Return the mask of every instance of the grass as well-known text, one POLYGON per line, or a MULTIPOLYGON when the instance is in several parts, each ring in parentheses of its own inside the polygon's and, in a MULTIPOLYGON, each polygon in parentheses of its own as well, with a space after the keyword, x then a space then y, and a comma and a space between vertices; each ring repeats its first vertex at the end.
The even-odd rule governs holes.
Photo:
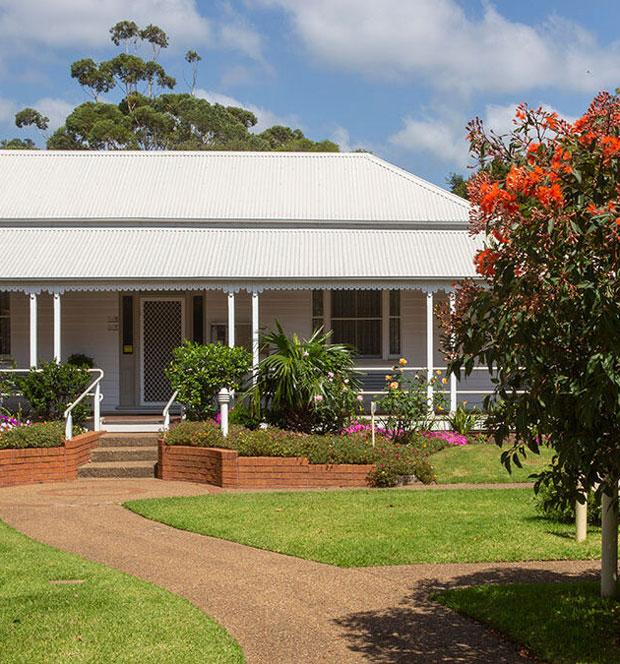
POLYGON ((533 652, 538 657, 551 664, 617 664, 620 660, 620 601, 600 598, 599 584, 591 582, 576 583, 530 584, 486 586, 447 591, 434 597, 440 603, 483 622, 504 633, 533 652))
POLYGON ((322 492, 292 492, 249 494, 227 494, 131 501, 124 506, 143 516, 175 527, 256 547, 344 567, 390 565, 413 563, 511 561, 561 559, 595 559, 600 552, 600 530, 592 527, 586 542, 578 544, 574 541, 572 526, 546 521, 536 515, 531 500, 533 493, 530 489, 489 489, 420 491, 375 489, 322 492))
POLYGON ((124 664, 137 662, 141 664, 188 663, 230 664, 242 663, 244 659, 240 648, 221 626, 187 601, 152 584, 31 540, 0 521, 0 661, 15 664, 40 664, 54 662, 124 664), (77 584, 51 584, 58 580, 83 580, 77 584))
POLYGON ((501 463, 500 458, 502 450, 494 444, 476 444, 471 445, 447 448, 430 457, 431 463, 434 467, 438 483, 496 483, 525 482, 532 481, 527 478, 531 473, 539 472, 549 465, 553 451, 545 447, 541 447, 539 456, 530 452, 524 461, 522 470, 512 465, 512 474, 501 463))

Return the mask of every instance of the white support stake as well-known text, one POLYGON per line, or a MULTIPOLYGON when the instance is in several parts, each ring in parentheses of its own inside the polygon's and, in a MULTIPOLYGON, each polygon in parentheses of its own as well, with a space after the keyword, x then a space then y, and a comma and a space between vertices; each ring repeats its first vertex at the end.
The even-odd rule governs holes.
POLYGON ((252 384, 255 385, 257 380, 257 372, 260 359, 259 354, 259 296, 257 291, 252 291, 252 351, 253 365, 252 384))
POLYGON ((222 388, 218 394, 218 402, 220 406, 220 424, 223 437, 227 437, 229 428, 228 417, 229 406, 230 398, 230 393, 226 388, 222 388))
MULTIPOLYGON (((453 413, 456 411, 458 403, 457 398, 457 378, 455 374, 450 375, 450 412, 453 413)), ((455 294, 453 290, 449 295, 450 309, 450 313, 453 314, 455 310, 455 294)))
POLYGON ((601 555, 601 597, 618 597, 618 507, 617 503, 618 493, 618 485, 615 481, 611 497, 603 492, 601 502, 601 518, 602 522, 601 529, 602 538, 601 555))
POLYGON ((38 356, 37 341, 38 335, 37 312, 37 294, 31 293, 29 297, 30 303, 30 367, 38 367, 38 356))
POLYGON ((434 396, 432 384, 431 382, 433 377, 433 293, 429 291, 426 295, 427 317, 427 378, 428 382, 427 391, 427 399, 429 410, 434 413, 434 405, 433 400, 434 396))
POLYGON ((228 295, 228 346, 232 348, 235 346, 235 297, 234 292, 229 292, 228 295))
POLYGON ((61 363, 61 297, 59 293, 54 293, 53 300, 53 334, 54 358, 57 363, 61 363))

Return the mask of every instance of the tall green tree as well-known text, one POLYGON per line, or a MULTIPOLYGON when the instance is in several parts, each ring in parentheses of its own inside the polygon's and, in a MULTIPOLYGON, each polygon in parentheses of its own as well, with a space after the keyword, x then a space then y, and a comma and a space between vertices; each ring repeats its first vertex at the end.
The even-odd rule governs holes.
POLYGON ((470 373, 478 362, 488 367, 495 385, 489 422, 498 442, 509 445, 501 456, 508 466, 548 441, 555 451, 551 470, 538 478, 538 483, 549 481, 561 488, 567 501, 584 500, 584 491, 595 491, 603 497, 602 595, 617 596, 618 514, 617 487, 620 476, 620 169, 620 97, 603 92, 595 98, 585 115, 572 125, 557 118, 555 114, 522 106, 517 111, 517 126, 507 138, 486 133, 479 119, 469 125, 472 152, 480 159, 494 162, 502 168, 480 170, 470 181, 469 189, 474 215, 472 232, 484 236, 484 246, 475 257, 476 268, 483 282, 464 281, 457 286, 455 310, 444 309, 443 347, 450 356, 450 371, 470 373))
POLYGON ((35 127, 46 140, 47 149, 84 150, 256 150, 339 151, 338 146, 330 141, 315 142, 305 137, 301 130, 275 126, 258 135, 250 130, 257 125, 257 116, 245 109, 214 104, 195 96, 198 67, 201 58, 196 51, 187 51, 185 60, 190 68, 189 93, 175 93, 176 82, 156 60, 169 43, 166 33, 159 27, 151 24, 142 29, 133 21, 121 21, 110 29, 111 41, 123 50, 109 60, 98 63, 90 58, 79 59, 71 65, 71 76, 93 99, 78 106, 65 118, 65 123, 49 137, 46 132, 50 121, 35 109, 25 108, 16 115, 17 127, 35 127), (103 101, 102 96, 120 92, 122 97, 119 103, 103 101), (151 47, 150 59, 145 59, 139 55, 140 46, 151 47))

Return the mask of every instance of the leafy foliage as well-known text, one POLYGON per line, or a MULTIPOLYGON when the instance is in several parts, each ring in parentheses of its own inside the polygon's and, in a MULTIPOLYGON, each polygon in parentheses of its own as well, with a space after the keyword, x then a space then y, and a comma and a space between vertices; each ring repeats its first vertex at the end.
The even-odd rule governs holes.
POLYGON ((468 410, 465 409, 464 404, 458 403, 455 411, 449 415, 448 420, 451 429, 457 431, 461 434, 466 435, 470 434, 476 428, 482 417, 482 413, 475 407, 468 410))
MULTIPOLYGON (((0 449, 44 448, 55 447, 59 447, 63 445, 64 441, 64 423, 59 421, 52 422, 39 422, 20 426, 16 426, 0 433, 0 449)), ((81 432, 81 430, 76 428, 76 431, 81 432)))
POLYGON ((228 436, 223 438, 219 425, 213 421, 192 422, 184 421, 173 425, 165 435, 165 442, 170 445, 184 445, 233 449, 243 456, 306 457, 310 463, 323 464, 376 464, 376 468, 369 474, 369 479, 374 486, 394 486, 402 476, 415 475, 421 482, 430 483, 434 478, 433 470, 425 454, 416 447, 398 444, 382 438, 374 448, 366 435, 337 434, 320 435, 286 431, 273 427, 265 429, 250 430, 238 425, 231 425, 228 436))
MULTIPOLYGON (((19 385, 23 395, 28 401, 32 410, 31 418, 43 420, 62 420, 65 409, 86 389, 90 381, 90 375, 85 368, 66 363, 66 364, 51 361, 46 363, 41 363, 38 371, 32 369, 26 376, 19 379, 19 385)), ((84 399, 72 412, 75 425, 82 425, 90 413, 90 408, 84 399)))
POLYGON ((445 409, 445 396, 441 393, 435 391, 433 408, 429 407, 427 388, 436 384, 438 376, 432 376, 430 380, 421 375, 405 372, 406 360, 401 358, 398 365, 393 366, 392 373, 385 376, 387 394, 378 401, 378 409, 386 414, 382 419, 382 426, 393 438, 407 442, 418 432, 431 430, 435 417, 435 410, 441 411, 445 409))
POLYGON ((191 420, 200 420, 213 416, 215 409, 214 400, 219 390, 225 387, 231 390, 241 390, 244 376, 250 371, 252 356, 242 347, 230 347, 219 344, 201 344, 185 341, 184 345, 174 349, 174 358, 166 372, 173 390, 178 390, 177 401, 185 407, 186 416, 191 420))
POLYGON ((494 172, 482 170, 470 180, 473 232, 485 235, 485 247, 476 255, 476 269, 486 283, 463 282, 457 288, 456 312, 444 311, 445 331, 443 347, 451 356, 450 371, 464 369, 467 376, 478 361, 494 372, 495 394, 485 404, 491 411, 488 423, 500 445, 513 430, 517 439, 502 455, 504 463, 520 465, 520 458, 528 451, 537 452, 541 440, 549 439, 557 453, 550 471, 539 479, 539 484, 550 477, 556 486, 564 486, 567 502, 577 499, 579 478, 588 491, 601 482, 599 491, 610 491, 620 474, 620 277, 620 98, 603 92, 595 98, 585 115, 572 124, 562 121, 555 114, 521 105, 517 111, 514 130, 507 138, 485 133, 479 119, 469 125, 472 150, 481 159, 504 166, 494 172))
POLYGON ((340 431, 359 406, 356 393, 359 384, 355 377, 352 350, 347 346, 328 342, 331 333, 323 334, 319 329, 307 340, 302 340, 295 334, 289 338, 284 332, 280 324, 276 322, 277 329, 263 335, 261 342, 263 348, 272 352, 259 363, 255 386, 250 392, 252 413, 257 417, 263 418, 269 423, 282 428, 309 433, 314 432, 340 431))
MULTIPOLYGON (((267 129, 261 135, 249 132, 257 123, 256 115, 244 109, 214 104, 195 96, 200 57, 196 51, 188 51, 184 57, 191 71, 187 82, 191 93, 171 93, 177 83, 157 61, 161 51, 168 47, 168 37, 161 27, 150 25, 141 30, 133 21, 121 21, 110 29, 111 42, 125 50, 109 60, 98 63, 91 58, 82 58, 71 64, 71 76, 92 99, 76 107, 67 117, 64 124, 48 137, 46 132, 50 120, 33 108, 25 108, 16 114, 17 127, 34 127, 47 141, 47 149, 78 150, 248 150, 263 151, 270 150, 339 151, 338 146, 330 141, 315 142, 305 137, 301 130, 278 126, 267 129), (119 104, 100 101, 103 94, 108 98, 119 90, 122 96, 119 104), (150 59, 137 55, 140 45, 151 46, 150 59)), ((19 147, 15 138, 8 147, 19 147)))

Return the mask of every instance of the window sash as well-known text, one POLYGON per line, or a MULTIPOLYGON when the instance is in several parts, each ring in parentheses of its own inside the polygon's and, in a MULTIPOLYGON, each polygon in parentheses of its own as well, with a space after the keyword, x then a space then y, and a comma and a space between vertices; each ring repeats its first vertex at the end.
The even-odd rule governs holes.
POLYGON ((0 294, 0 355, 10 355, 11 350, 10 345, 10 293, 4 292, 0 294))

